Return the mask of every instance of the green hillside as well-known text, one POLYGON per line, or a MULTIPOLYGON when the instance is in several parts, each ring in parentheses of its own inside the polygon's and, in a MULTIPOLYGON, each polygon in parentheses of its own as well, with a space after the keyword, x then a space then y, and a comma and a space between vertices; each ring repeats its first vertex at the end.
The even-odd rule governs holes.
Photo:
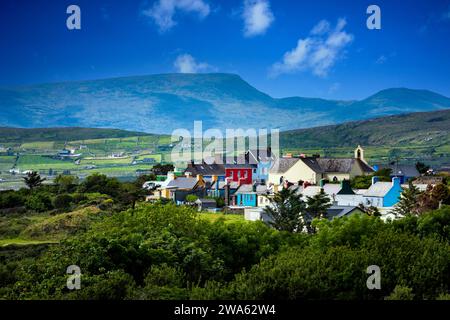
POLYGON ((53 141, 71 141, 92 139, 119 138, 123 138, 148 135, 144 133, 128 131, 116 129, 88 128, 70 127, 48 128, 42 128, 28 129, 22 128, 0 127, 0 143, 20 143, 42 141, 40 142, 53 141))
POLYGON ((348 146, 352 147, 358 144, 366 146, 391 146, 434 145, 441 146, 450 144, 450 110, 441 110, 443 111, 424 112, 378 118, 364 121, 349 122, 344 124, 288 131, 281 133, 281 139, 280 143, 282 147, 291 148, 328 147, 339 146, 343 147, 348 146))

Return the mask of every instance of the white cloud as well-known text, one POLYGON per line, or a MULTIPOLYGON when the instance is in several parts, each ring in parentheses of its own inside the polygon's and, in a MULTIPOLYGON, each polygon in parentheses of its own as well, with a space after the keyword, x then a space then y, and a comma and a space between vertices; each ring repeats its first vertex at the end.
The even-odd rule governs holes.
POLYGON ((270 4, 268 0, 245 0, 244 4, 244 8, 243 12, 242 17, 244 21, 244 36, 249 37, 264 34, 270 26, 274 20, 273 14, 270 8, 270 4))
POLYGON ((381 55, 376 61, 376 64, 384 64, 387 60, 388 59, 385 55, 381 55))
POLYGON ((209 15, 210 11, 210 7, 207 3, 202 0, 159 0, 151 7, 142 11, 143 15, 152 19, 156 24, 161 32, 167 31, 173 27, 177 24, 174 18, 175 12, 193 13, 197 14, 198 17, 202 19, 209 15))
POLYGON ((322 35, 329 31, 330 29, 330 24, 329 22, 325 20, 321 20, 311 31, 311 34, 314 35, 322 35))
POLYGON ((182 73, 198 73, 203 72, 214 71, 217 69, 204 62, 197 62, 194 57, 189 54, 182 54, 177 57, 174 63, 174 66, 177 72, 182 73))
POLYGON ((308 38, 303 39, 299 39, 295 48, 285 53, 282 60, 276 63, 271 67, 270 76, 277 76, 284 73, 293 73, 301 71, 311 70, 314 75, 321 77, 326 77, 331 69, 342 56, 346 48, 353 40, 354 36, 348 33, 344 30, 346 23, 346 19, 339 19, 335 28, 331 29, 330 24, 325 20, 320 21, 311 31, 308 38))

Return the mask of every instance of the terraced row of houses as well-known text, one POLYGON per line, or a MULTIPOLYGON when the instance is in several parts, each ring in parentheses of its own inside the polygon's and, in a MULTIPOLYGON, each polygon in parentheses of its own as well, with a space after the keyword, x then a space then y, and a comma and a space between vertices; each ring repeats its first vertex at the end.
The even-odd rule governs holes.
MULTIPOLYGON (((376 207, 386 214, 396 204, 403 189, 406 176, 401 170, 393 171, 391 182, 382 182, 376 177, 372 177, 372 185, 367 189, 361 190, 351 189, 350 180, 358 176, 374 175, 375 170, 366 161, 363 148, 359 146, 355 149, 353 158, 322 158, 318 156, 307 156, 303 155, 296 157, 288 156, 277 158, 270 150, 250 150, 235 159, 225 159, 224 164, 214 162, 198 164, 189 163, 182 176, 177 176, 173 173, 168 174, 166 181, 156 183, 153 195, 148 197, 149 202, 163 198, 172 200, 178 204, 184 204, 187 196, 191 194, 198 197, 198 203, 202 209, 214 206, 211 200, 207 201, 208 198, 222 198, 227 208, 231 210, 240 210, 244 211, 248 219, 261 219, 263 208, 270 204, 269 197, 284 188, 290 188, 306 197, 311 197, 323 190, 328 196, 333 205, 329 210, 329 216, 341 216, 363 211, 365 207, 376 207)), ((420 175, 416 172, 407 174, 415 176, 420 175)))

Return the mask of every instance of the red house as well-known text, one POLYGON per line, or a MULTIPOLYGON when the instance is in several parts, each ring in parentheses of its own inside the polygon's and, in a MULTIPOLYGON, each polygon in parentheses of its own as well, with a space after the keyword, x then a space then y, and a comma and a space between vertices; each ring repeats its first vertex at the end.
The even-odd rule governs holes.
POLYGON ((241 185, 242 184, 252 184, 252 181, 253 171, 257 169, 255 165, 245 164, 232 164, 230 165, 225 165, 225 177, 230 179, 228 180, 232 181, 237 182, 241 185))

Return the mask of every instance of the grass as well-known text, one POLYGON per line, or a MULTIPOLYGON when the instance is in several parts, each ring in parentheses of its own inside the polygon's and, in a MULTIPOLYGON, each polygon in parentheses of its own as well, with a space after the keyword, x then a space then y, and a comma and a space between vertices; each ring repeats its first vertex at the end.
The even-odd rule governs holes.
POLYGON ((35 141, 37 142, 33 142, 23 143, 20 147, 20 148, 25 149, 35 149, 46 150, 50 150, 54 149, 55 143, 56 142, 50 141, 35 141))
POLYGON ((29 225, 26 229, 21 232, 21 237, 29 239, 43 239, 47 240, 49 239, 54 240, 63 238, 67 235, 87 228, 93 216, 98 214, 101 211, 95 207, 87 207, 72 212, 55 215, 29 225))
POLYGON ((59 242, 55 240, 33 240, 17 238, 12 238, 14 239, 0 239, 0 247, 5 247, 13 245, 25 246, 32 245, 51 244, 55 244, 59 242))
POLYGON ((215 213, 203 213, 199 214, 200 218, 205 219, 211 222, 214 222, 220 219, 224 219, 226 224, 227 223, 234 223, 238 222, 247 221, 244 219, 244 215, 231 214, 215 213))

